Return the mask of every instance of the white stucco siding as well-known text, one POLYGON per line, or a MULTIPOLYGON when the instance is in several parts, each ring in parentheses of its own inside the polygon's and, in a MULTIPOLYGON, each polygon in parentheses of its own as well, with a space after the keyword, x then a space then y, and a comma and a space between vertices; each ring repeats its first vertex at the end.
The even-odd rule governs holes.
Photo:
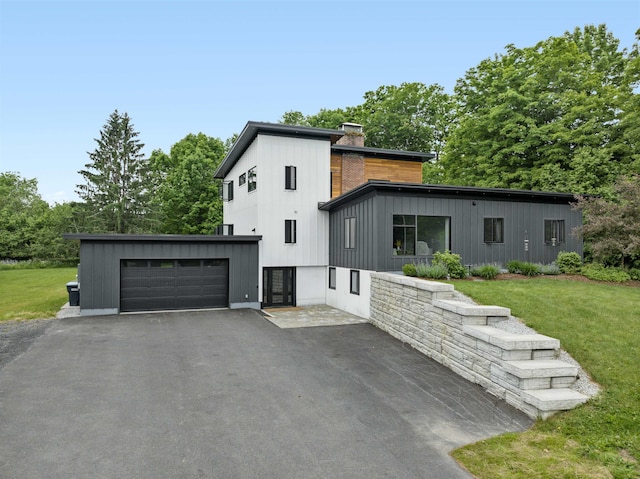
POLYGON ((258 205, 260 222, 260 229, 255 233, 263 235, 262 266, 320 266, 328 264, 328 213, 318 211, 318 202, 330 200, 330 141, 260 135, 257 139, 259 147, 260 158, 258 177, 258 188, 261 192, 258 205), (285 166, 296 166, 296 190, 285 190, 285 166), (296 241, 293 245, 285 243, 285 223, 287 219, 296 221, 296 241))
POLYGON ((239 177, 243 174, 247 175, 249 169, 255 166, 259 169, 259 150, 257 142, 253 142, 225 178, 225 181, 233 181, 234 189, 234 199, 231 201, 223 201, 223 216, 225 224, 234 224, 234 235, 247 235, 258 234, 259 226, 259 211, 257 206, 260 199, 260 189, 248 193, 248 182, 241 186, 239 184, 239 177), (256 231, 252 231, 255 227, 256 231))
MULTIPOLYGON (((350 294, 350 275, 351 269, 336 267, 336 289, 332 289, 328 288, 328 279, 325 285, 326 295, 326 304, 333 307, 343 310, 366 319, 370 318, 371 271, 365 270, 359 270, 360 274, 360 294, 350 294)), ((327 279, 329 273, 327 267, 327 279)))
POLYGON ((303 306, 325 304, 326 300, 325 293, 325 288, 321 287, 326 283, 326 274, 327 268, 323 266, 318 266, 314 267, 296 267, 296 305, 303 306))

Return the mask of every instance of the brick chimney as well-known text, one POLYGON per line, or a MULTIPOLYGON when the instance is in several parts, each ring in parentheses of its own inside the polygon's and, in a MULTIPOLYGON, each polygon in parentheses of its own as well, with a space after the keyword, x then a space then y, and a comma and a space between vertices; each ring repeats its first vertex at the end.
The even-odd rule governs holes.
POLYGON ((362 125, 354 123, 345 122, 340 125, 340 129, 346 133, 335 143, 342 145, 364 147, 364 136, 362 128, 362 125))
MULTIPOLYGON (((357 152, 342 152, 342 176, 341 193, 344 193, 364 183, 365 183, 365 168, 364 155, 357 152)), ((364 136, 361 125, 353 123, 343 123, 340 127, 345 133, 336 143, 340 145, 359 147, 364 147, 364 136)))

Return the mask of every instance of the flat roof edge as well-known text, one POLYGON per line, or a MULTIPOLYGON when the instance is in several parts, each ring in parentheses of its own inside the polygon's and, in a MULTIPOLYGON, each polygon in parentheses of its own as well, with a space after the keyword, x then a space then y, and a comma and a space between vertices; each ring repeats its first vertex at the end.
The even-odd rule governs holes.
POLYGON ((319 206, 320 210, 328 211, 348 203, 369 193, 376 191, 400 194, 426 194, 456 197, 480 198, 498 198, 506 200, 535 201, 551 203, 569 203, 575 200, 575 195, 571 193, 547 192, 528 190, 515 190, 496 188, 484 188, 464 186, 441 185, 391 182, 376 180, 369 181, 319 206))
POLYGON ((261 235, 172 235, 174 234, 160 235, 128 234, 99 234, 77 233, 63 233, 63 238, 67 240, 94 241, 134 242, 204 242, 237 243, 248 243, 246 242, 256 243, 263 239, 261 235))

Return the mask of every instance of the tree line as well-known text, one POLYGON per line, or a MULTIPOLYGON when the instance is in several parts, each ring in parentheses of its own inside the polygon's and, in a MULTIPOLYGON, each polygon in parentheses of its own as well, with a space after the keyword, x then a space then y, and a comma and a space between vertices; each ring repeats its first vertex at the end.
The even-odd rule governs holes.
MULTIPOLYGON (((298 111, 286 111, 280 119, 281 123, 334 129, 346 121, 363 124, 367 147, 435 152, 434 160, 423 165, 423 181, 428 183, 570 192, 581 195, 596 195, 610 205, 628 204, 623 195, 637 184, 640 171, 640 70, 639 28, 632 49, 620 49, 619 40, 603 25, 580 28, 521 49, 509 44, 503 53, 484 60, 466 72, 449 95, 440 84, 427 85, 417 82, 383 86, 365 93, 361 104, 306 115, 298 111)), ((50 207, 37 195, 37 184, 12 172, 0 174, 0 209, 0 258, 62 257, 76 253, 58 237, 64 232, 211 234, 222 221, 222 204, 218 194, 219 182, 212 177, 235 138, 225 141, 199 133, 190 134, 172 146, 168 153, 155 149, 147 160, 143 155, 139 135, 127 114, 114 111, 106 122, 84 168, 79 172, 84 182, 76 187, 80 201, 50 207)), ((640 261, 638 246, 613 253, 605 248, 609 255, 640 261)), ((588 203, 589 196, 582 197, 585 214, 601 210, 588 203)), ((587 224, 597 223, 596 219, 587 217, 587 224)))

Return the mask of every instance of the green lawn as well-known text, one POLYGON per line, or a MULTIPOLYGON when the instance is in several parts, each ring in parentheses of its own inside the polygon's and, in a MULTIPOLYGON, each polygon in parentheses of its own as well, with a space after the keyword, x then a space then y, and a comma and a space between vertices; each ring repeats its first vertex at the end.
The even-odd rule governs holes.
POLYGON ((563 348, 569 352, 604 389, 599 396, 573 410, 536 423, 532 429, 522 434, 510 434, 477 443, 454 451, 453 456, 478 478, 636 478, 640 477, 640 351, 640 288, 600 283, 571 281, 560 277, 497 281, 454 281, 456 289, 483 304, 493 304, 511 308, 513 314, 541 333, 559 339, 563 348))
POLYGON ((77 268, 52 268, 50 269, 28 269, 4 270, 0 271, 0 321, 16 319, 52 318, 68 300, 68 295, 65 284, 70 281, 75 281, 77 268))

